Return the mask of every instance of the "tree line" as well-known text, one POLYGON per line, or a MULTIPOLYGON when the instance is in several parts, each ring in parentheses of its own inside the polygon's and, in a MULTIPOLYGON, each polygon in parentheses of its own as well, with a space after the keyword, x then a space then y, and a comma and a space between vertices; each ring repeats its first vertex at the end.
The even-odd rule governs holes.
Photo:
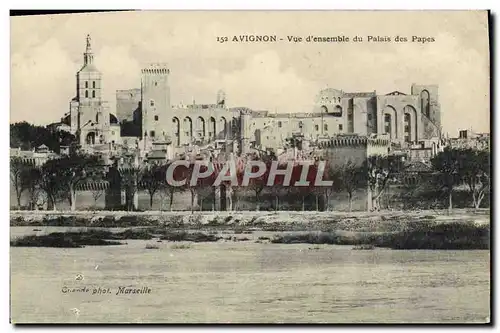
MULTIPOLYGON (((334 166, 327 165, 323 173, 323 180, 332 180, 332 187, 314 186, 314 180, 318 173, 318 163, 310 165, 304 179, 310 183, 306 186, 284 186, 285 175, 277 175, 269 185, 269 166, 260 177, 250 178, 246 186, 241 186, 245 171, 237 171, 237 185, 225 179, 221 184, 230 192, 229 203, 232 207, 234 198, 237 203, 243 191, 248 191, 253 194, 258 210, 264 190, 273 197, 275 210, 279 209, 280 201, 284 196, 293 197, 302 202, 303 211, 306 197, 313 195, 316 199, 316 209, 319 210, 319 198, 322 197, 327 203, 334 192, 345 194, 351 211, 354 192, 360 189, 367 190, 368 210, 380 210, 380 200, 391 184, 396 184, 405 173, 404 164, 399 158, 392 156, 371 156, 362 164, 349 160, 334 166)), ((25 163, 21 158, 11 158, 11 183, 16 193, 17 207, 21 208, 21 195, 27 192, 28 202, 28 209, 35 209, 38 202, 46 205, 49 210, 54 209, 58 201, 67 200, 72 210, 76 210, 76 194, 84 184, 105 184, 109 179, 109 171, 95 156, 76 153, 71 155, 49 160, 41 166, 37 166, 25 163)), ((166 203, 171 211, 174 196, 178 192, 189 192, 191 198, 190 207, 194 210, 196 197, 203 207, 203 200, 214 195, 217 190, 212 184, 219 173, 215 172, 208 177, 199 179, 194 183, 190 181, 194 166, 178 166, 173 176, 177 180, 187 179, 186 183, 179 187, 170 185, 166 178, 169 163, 152 162, 136 166, 130 163, 116 169, 121 186, 125 193, 125 210, 134 210, 134 197, 139 190, 148 193, 151 209, 155 197, 160 197, 162 204, 166 203)), ((460 186, 464 186, 468 189, 472 207, 479 208, 490 188, 490 152, 470 149, 455 149, 447 148, 431 160, 431 171, 419 180, 447 195, 449 210, 453 208, 453 191, 460 186)), ((291 184, 303 178, 303 164, 293 166, 289 179, 291 184)), ((104 186, 90 187, 96 204, 104 192, 104 186)), ((272 161, 269 157, 265 162, 268 167, 272 161)), ((263 159, 255 156, 249 159, 263 159)), ((207 171, 202 168, 201 172, 207 171)))
POLYGON ((75 136, 67 132, 51 130, 46 127, 33 125, 26 122, 17 122, 19 123, 10 124, 10 148, 20 148, 23 150, 31 150, 45 144, 50 150, 58 154, 61 146, 68 146, 75 141, 75 136))

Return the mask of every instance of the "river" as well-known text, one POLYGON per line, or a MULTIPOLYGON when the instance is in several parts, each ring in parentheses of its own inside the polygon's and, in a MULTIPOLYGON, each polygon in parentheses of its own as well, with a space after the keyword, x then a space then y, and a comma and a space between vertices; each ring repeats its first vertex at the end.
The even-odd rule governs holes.
MULTIPOLYGON (((194 243, 184 248, 175 248, 171 242, 128 240, 125 246, 89 246, 79 249, 31 248, 11 247, 11 316, 13 323, 462 323, 485 323, 490 314, 490 252, 482 250, 472 251, 398 250, 382 249, 354 251, 351 246, 255 243, 254 239, 263 234, 256 233, 252 235, 238 235, 252 240, 243 242, 221 241, 214 243, 194 243), (151 291, 144 294, 116 294, 120 287, 129 287, 151 291), (89 292, 62 292, 77 287, 87 287, 89 292), (91 294, 97 287, 110 292, 105 294, 91 294), (145 249, 146 244, 156 245, 159 249, 145 249)), ((11 227, 11 238, 23 235, 34 228, 11 227)), ((50 228, 41 227, 45 232, 50 228)))

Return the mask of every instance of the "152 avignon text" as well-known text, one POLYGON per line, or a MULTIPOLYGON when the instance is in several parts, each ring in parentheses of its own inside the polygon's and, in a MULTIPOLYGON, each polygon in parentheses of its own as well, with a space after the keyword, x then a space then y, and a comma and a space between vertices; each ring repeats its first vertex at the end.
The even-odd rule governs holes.
POLYGON ((320 36, 310 35, 306 36, 286 35, 288 36, 267 35, 241 34, 243 35, 221 36, 217 36, 215 40, 219 43, 283 43, 281 42, 290 43, 360 43, 364 42, 373 43, 419 43, 421 44, 432 43, 436 41, 435 37, 431 36, 402 36, 398 35, 392 36, 377 36, 371 35, 361 36, 357 35, 353 36, 340 35, 324 36, 320 36))

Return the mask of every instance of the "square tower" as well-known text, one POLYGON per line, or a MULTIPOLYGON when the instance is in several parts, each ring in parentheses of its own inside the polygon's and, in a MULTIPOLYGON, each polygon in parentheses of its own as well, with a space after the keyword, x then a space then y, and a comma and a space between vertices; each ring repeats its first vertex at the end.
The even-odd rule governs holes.
POLYGON ((438 85, 424 85, 412 84, 411 89, 411 94, 417 96, 418 96, 422 117, 422 121, 424 128, 424 134, 425 138, 437 137, 441 135, 441 113, 439 99, 438 85))
POLYGON ((142 131, 141 135, 145 143, 159 141, 163 141, 172 136, 171 130, 172 128, 170 94, 170 89, 168 79, 170 72, 166 64, 152 64, 141 70, 141 95, 142 131))

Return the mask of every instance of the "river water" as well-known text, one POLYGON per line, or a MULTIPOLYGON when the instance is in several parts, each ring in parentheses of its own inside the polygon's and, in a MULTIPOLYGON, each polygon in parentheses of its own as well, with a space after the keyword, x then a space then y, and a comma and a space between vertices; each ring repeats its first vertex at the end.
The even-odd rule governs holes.
MULTIPOLYGON (((255 233, 251 235, 236 235, 252 239, 244 242, 221 241, 214 243, 193 243, 184 248, 175 248, 174 243, 137 240, 128 240, 126 245, 94 247, 90 246, 81 249, 27 248, 11 247, 11 318, 14 323, 281 323, 485 323, 490 313, 490 252, 485 250, 471 251, 396 250, 380 249, 359 251, 349 246, 294 244, 294 245, 255 243, 255 239, 263 234, 255 233), (144 294, 116 294, 121 286, 150 291, 144 294), (65 289, 87 287, 88 291, 69 293, 65 289), (145 249, 146 245, 156 245, 159 249, 145 249), (97 287, 110 292, 99 295, 97 287)), ((32 232, 32 228, 12 227, 11 238, 32 232)))

